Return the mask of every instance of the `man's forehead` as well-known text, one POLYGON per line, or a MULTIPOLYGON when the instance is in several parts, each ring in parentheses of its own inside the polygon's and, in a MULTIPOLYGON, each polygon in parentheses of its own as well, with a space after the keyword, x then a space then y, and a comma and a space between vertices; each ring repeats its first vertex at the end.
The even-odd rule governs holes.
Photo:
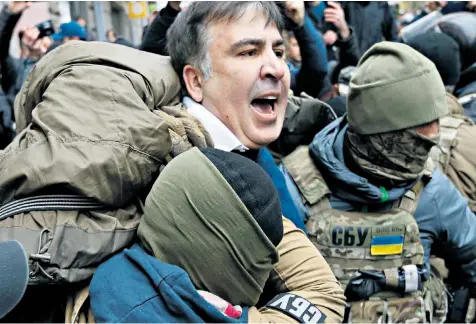
POLYGON ((228 44, 232 44, 241 40, 246 39, 255 38, 274 43, 274 42, 282 40, 282 36, 276 25, 273 21, 270 21, 266 14, 260 10, 247 9, 239 18, 235 19, 224 20, 212 23, 209 26, 209 34, 212 40, 218 38, 220 38, 228 44))

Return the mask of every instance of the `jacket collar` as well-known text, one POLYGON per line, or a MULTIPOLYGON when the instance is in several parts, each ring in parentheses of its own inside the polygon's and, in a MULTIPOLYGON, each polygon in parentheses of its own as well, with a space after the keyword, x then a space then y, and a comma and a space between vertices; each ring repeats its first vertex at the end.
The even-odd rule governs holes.
POLYGON ((248 148, 242 144, 239 140, 219 119, 204 107, 189 97, 183 97, 183 103, 187 108, 188 112, 201 122, 210 135, 214 143, 214 148, 229 152, 236 150, 243 152, 248 150, 248 148))

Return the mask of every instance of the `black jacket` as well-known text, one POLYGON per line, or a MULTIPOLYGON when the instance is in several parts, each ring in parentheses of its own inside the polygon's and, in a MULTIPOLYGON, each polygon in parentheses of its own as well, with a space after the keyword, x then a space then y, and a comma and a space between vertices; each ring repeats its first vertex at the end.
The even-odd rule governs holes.
POLYGON ((163 8, 151 24, 147 28, 140 47, 141 50, 161 55, 167 55, 166 48, 166 34, 169 28, 175 20, 179 12, 174 9, 168 4, 165 8, 163 8))
POLYGON ((346 19, 349 25, 353 27, 357 40, 359 51, 359 56, 366 52, 373 45, 384 40, 391 41, 397 41, 398 37, 396 28, 396 24, 388 3, 384 1, 351 1, 347 2, 342 2, 342 7, 344 11, 346 19))

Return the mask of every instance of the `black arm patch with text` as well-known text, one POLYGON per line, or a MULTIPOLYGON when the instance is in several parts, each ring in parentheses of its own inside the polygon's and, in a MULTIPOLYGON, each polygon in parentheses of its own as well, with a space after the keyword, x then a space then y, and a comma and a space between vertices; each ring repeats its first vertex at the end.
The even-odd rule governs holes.
POLYGON ((309 324, 323 323, 326 317, 317 307, 310 302, 304 298, 290 293, 281 293, 265 305, 267 308, 271 308, 280 311, 285 314, 293 318, 299 322, 309 324))

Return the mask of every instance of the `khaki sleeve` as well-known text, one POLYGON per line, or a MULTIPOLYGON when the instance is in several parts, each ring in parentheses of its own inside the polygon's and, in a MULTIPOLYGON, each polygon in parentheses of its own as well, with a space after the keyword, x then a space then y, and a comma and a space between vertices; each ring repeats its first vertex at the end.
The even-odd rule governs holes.
MULTIPOLYGON (((342 322, 345 308, 345 298, 344 293, 339 283, 332 272, 329 266, 317 249, 301 230, 297 229, 292 222, 287 219, 283 218, 284 228, 284 236, 277 248, 280 256, 280 259, 269 279, 276 290, 276 295, 288 292, 294 295, 304 298, 319 309, 326 316, 325 323, 331 323, 342 322)), ((296 320, 285 313, 274 309, 264 307, 258 310, 255 306, 249 309, 249 323, 256 323, 297 322, 296 320)))

